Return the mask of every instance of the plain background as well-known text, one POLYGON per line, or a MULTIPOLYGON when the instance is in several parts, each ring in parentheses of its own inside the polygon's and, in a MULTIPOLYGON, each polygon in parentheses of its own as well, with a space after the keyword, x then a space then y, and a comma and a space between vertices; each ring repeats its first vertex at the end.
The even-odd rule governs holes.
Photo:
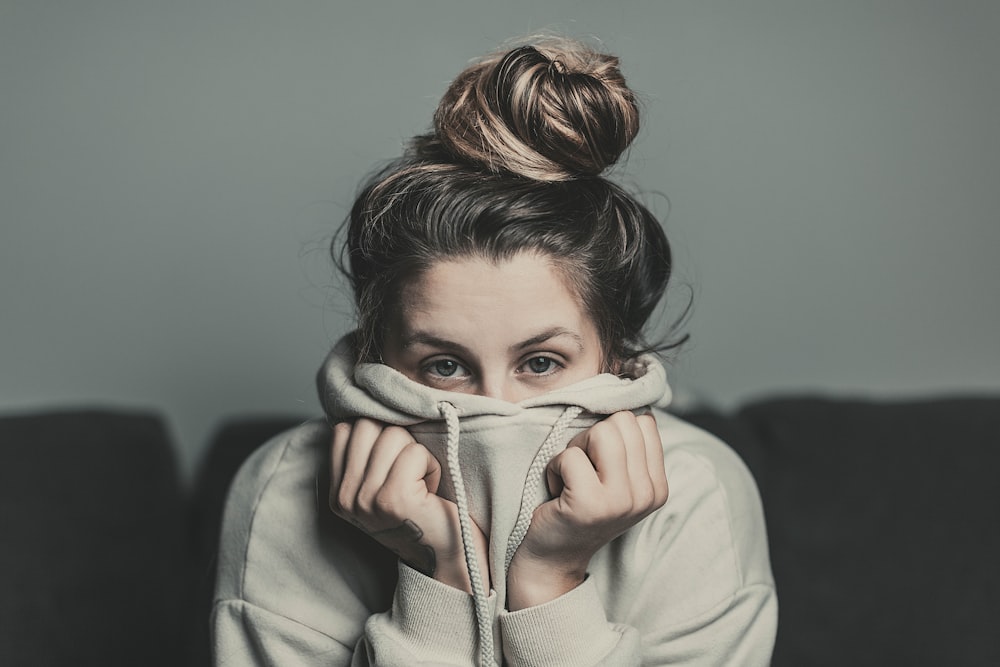
POLYGON ((595 35, 622 59, 624 73, 644 100, 644 128, 618 178, 638 189, 663 220, 675 250, 677 287, 669 293, 668 320, 695 297, 686 329, 693 337, 670 370, 681 401, 729 408, 745 400, 781 393, 900 397, 1000 391, 1000 2, 963 0, 654 2, 286 1, 0 0, 0 412, 92 405, 156 409, 167 418, 189 472, 220 419, 243 414, 318 414, 312 376, 330 346, 352 324, 349 298, 325 252, 361 178, 427 126, 438 96, 468 61, 511 38, 549 29, 573 36, 595 35))

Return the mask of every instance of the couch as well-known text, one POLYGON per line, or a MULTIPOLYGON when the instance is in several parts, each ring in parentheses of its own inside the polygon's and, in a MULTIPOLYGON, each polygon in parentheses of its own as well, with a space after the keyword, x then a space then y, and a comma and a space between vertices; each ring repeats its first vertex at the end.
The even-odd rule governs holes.
MULTIPOLYGON (((755 401, 733 411, 697 410, 683 416, 726 440, 745 460, 759 484, 768 522, 768 536, 780 603, 779 630, 773 665, 1000 665, 1000 420, 1000 395, 896 401, 814 397, 777 397, 755 401)), ((220 422, 191 485, 182 484, 177 469, 175 444, 158 413, 103 409, 35 412, 0 416, 0 665, 24 666, 81 665, 208 665, 208 621, 216 541, 226 488, 242 461, 269 437, 301 421, 302 416, 234 417, 220 422)))

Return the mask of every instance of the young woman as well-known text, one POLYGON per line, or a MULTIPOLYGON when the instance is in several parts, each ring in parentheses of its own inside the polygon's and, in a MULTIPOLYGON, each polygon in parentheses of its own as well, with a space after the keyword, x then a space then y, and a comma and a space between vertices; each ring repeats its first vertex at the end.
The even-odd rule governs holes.
POLYGON ((308 423, 275 439, 250 458, 233 485, 224 521, 213 629, 217 664, 418 665, 510 665, 767 664, 774 639, 777 606, 759 497, 748 471, 723 443, 661 410, 671 399, 663 368, 644 341, 643 328, 662 296, 670 274, 670 248, 657 220, 637 200, 600 174, 614 164, 639 130, 638 106, 613 57, 567 41, 546 41, 489 56, 458 75, 438 106, 432 133, 415 138, 405 156, 371 178, 352 208, 343 255, 358 308, 358 329, 333 349, 317 378, 327 420, 308 423))

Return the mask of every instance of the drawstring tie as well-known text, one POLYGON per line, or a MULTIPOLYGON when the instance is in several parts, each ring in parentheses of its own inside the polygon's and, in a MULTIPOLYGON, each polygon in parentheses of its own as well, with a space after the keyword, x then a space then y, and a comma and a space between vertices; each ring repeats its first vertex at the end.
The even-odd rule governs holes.
MULTIPOLYGON (((504 572, 508 571, 512 558, 527 532, 535 509, 545 500, 540 494, 538 481, 544 474, 547 465, 562 444, 564 432, 571 422, 579 416, 584 408, 577 406, 568 406, 555 423, 546 439, 538 450, 528 470, 523 490, 519 514, 508 540, 504 566, 504 572)), ((540 488, 546 488, 543 484, 540 488)))
MULTIPOLYGON (((459 460, 459 444, 460 426, 458 408, 444 400, 437 405, 447 425, 447 463, 455 493, 461 535, 468 573, 471 582, 479 637, 480 664, 493 666, 495 662, 494 655, 493 624, 489 608, 487 595, 475 550, 467 497, 459 460)), ((556 421, 545 440, 537 451, 527 472, 518 516, 508 541, 503 572, 507 571, 513 556, 527 532, 534 510, 544 499, 541 495, 539 481, 548 463, 562 444, 565 430, 582 412, 584 408, 577 406, 568 406, 556 421)))
POLYGON ((487 597, 475 550, 466 492, 459 462, 459 436, 460 428, 457 408, 449 402, 441 401, 438 406, 445 420, 447 427, 447 464, 455 491, 462 543, 473 594, 475 613, 480 641, 480 663, 491 667, 495 664, 492 626, 487 597))

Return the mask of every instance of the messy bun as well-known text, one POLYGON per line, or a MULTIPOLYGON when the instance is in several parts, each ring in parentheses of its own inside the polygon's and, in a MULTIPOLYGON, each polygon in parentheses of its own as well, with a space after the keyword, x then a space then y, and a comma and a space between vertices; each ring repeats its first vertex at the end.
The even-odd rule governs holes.
POLYGON ((440 262, 472 257, 500 263, 522 252, 542 253, 561 271, 598 329, 609 370, 651 348, 642 331, 664 292, 672 269, 670 247, 657 218, 630 193, 601 175, 627 148, 639 129, 637 106, 618 69, 618 59, 569 41, 549 42, 494 55, 467 68, 448 89, 434 118, 434 132, 414 138, 405 154, 366 181, 351 210, 343 247, 332 246, 334 258, 352 283, 358 315, 356 350, 358 361, 378 361, 404 285, 440 262))
POLYGON ((448 88, 434 116, 435 134, 455 159, 484 167, 491 172, 503 172, 544 181, 560 181, 582 176, 596 176, 615 163, 636 136, 639 128, 639 113, 634 95, 621 74, 617 57, 598 52, 578 42, 552 39, 489 56, 466 69, 448 88))

